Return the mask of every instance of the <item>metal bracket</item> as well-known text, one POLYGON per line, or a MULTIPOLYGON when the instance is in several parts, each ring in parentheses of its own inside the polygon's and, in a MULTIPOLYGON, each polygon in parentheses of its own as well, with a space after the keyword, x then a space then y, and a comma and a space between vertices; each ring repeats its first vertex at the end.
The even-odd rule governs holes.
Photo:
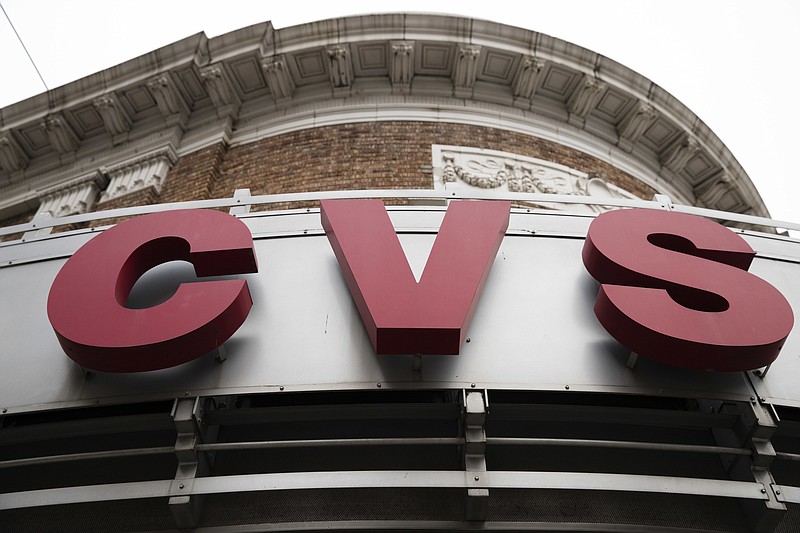
POLYGON ((176 526, 180 529, 198 527, 202 497, 197 495, 193 496, 189 495, 195 478, 208 474, 209 466, 205 455, 197 452, 196 445, 204 441, 201 429, 203 410, 200 398, 196 397, 177 398, 173 407, 172 415, 177 434, 175 446, 175 453, 178 460, 178 466, 174 480, 170 487, 169 506, 175 520, 176 526))
POLYGON ((670 197, 666 195, 662 194, 655 194, 653 197, 653 201, 661 204, 661 208, 665 210, 672 210, 672 201, 670 197))
POLYGON ((757 403, 751 402, 749 404, 752 413, 753 421, 753 427, 750 439, 760 439, 769 440, 778 428, 779 418, 773 406, 763 397, 759 397, 757 403))
POLYGON ((765 405, 758 401, 757 396, 751 396, 750 401, 734 402, 724 402, 717 411, 721 414, 737 414, 737 421, 732 428, 725 429, 719 428, 712 430, 718 444, 739 447, 750 447, 753 454, 727 457, 722 459, 729 476, 732 480, 747 481, 754 481, 762 485, 761 493, 765 495, 764 501, 746 500, 739 500, 752 531, 759 532, 773 531, 786 512, 786 506, 781 503, 771 487, 775 483, 769 469, 777 455, 770 440, 777 427, 777 418, 769 405, 765 405))
POLYGON ((791 486, 785 486, 773 483, 771 487, 777 500, 782 503, 796 504, 800 504, 800 488, 791 486))
POLYGON ((215 360, 217 363, 221 363, 227 360, 227 353, 223 343, 222 345, 218 346, 215 351, 215 360))
POLYGON ((754 438, 751 441, 753 452, 753 466, 757 468, 769 469, 776 458, 776 451, 771 443, 768 439, 754 438))
POLYGON ((775 482, 769 470, 764 468, 752 467, 752 475, 755 480, 763 485, 762 491, 768 498, 762 502, 752 502, 754 501, 743 502, 744 509, 750 523, 752 531, 759 532, 771 532, 775 530, 788 510, 786 505, 779 500, 778 496, 781 491, 774 488, 775 482))
POLYGON ((25 232, 22 236, 22 241, 27 241, 36 238, 43 237, 52 233, 53 226, 41 227, 38 226, 49 223, 53 218, 49 212, 45 211, 34 216, 31 223, 35 229, 25 232))
POLYGON ((753 374, 763 379, 767 374, 770 368, 772 363, 770 363, 770 364, 763 368, 763 371, 762 369, 758 369, 753 372, 753 374))
MULTIPOLYGON (((464 465, 467 476, 477 482, 486 471, 486 461, 485 457, 486 443, 486 433, 487 397, 484 391, 464 391, 464 435, 465 439, 464 452, 464 465)), ((467 488, 466 521, 485 521, 488 513, 488 504, 489 490, 485 488, 467 488)))
POLYGON ((241 189, 236 189, 234 193, 233 197, 240 205, 233 206, 229 210, 229 214, 235 216, 250 213, 251 207, 250 202, 252 197, 249 188, 245 188, 241 189))

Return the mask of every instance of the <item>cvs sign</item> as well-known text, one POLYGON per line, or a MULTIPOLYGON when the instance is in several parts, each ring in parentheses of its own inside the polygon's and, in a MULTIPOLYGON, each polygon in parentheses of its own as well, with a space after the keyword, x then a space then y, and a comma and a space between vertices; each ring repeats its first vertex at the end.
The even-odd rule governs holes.
MULTIPOLYGON (((599 321, 614 338, 631 350, 664 363, 685 368, 736 371, 762 367, 776 359, 794 323, 791 307, 777 289, 747 271, 755 253, 740 236, 709 220, 671 212, 642 210, 621 210, 602 214, 591 225, 583 251, 584 265, 602 285, 594 309, 599 321)), ((167 302, 147 309, 129 309, 124 305, 135 282, 149 268, 173 260, 190 261, 198 276, 255 273, 258 269, 250 230, 239 220, 218 211, 186 210, 153 214, 126 221, 94 237, 69 259, 52 284, 47 306, 50 321, 65 354, 84 367, 103 372, 135 372, 169 368, 197 358, 221 345, 243 324, 253 303, 245 280, 220 280, 182 285, 167 302)), ((450 203, 419 284, 414 278, 383 204, 378 200, 334 200, 321 202, 322 224, 374 348, 377 354, 458 354, 509 222, 510 202, 466 201, 450 203)))

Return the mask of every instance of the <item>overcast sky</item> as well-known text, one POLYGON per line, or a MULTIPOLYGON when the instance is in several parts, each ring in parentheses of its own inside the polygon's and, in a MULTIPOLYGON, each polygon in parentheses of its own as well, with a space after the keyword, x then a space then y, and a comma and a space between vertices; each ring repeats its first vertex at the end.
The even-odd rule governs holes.
MULTIPOLYGON (((775 219, 800 222, 800 215, 794 205, 800 200, 800 182, 794 156, 800 152, 798 125, 800 121, 800 69, 797 64, 800 47, 800 1, 691 0, 576 0, 476 1, 442 2, 437 0, 393 2, 331 0, 299 2, 129 0, 0 0, 50 88, 57 87, 204 30, 210 38, 244 26, 270 20, 277 29, 319 19, 366 13, 408 11, 449 13, 491 20, 553 35, 603 54, 648 77, 688 106, 720 137, 749 174, 775 219)), ((0 14, 0 108, 44 91, 44 87, 7 22, 0 14)))

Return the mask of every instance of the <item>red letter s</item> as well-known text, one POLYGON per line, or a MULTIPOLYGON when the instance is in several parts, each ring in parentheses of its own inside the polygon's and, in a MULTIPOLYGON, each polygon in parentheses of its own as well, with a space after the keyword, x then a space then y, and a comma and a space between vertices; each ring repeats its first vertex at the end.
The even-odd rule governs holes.
POLYGON ((233 274, 258 272, 250 230, 234 217, 217 211, 184 210, 151 214, 123 222, 94 237, 76 252, 61 269, 52 285, 48 300, 48 316, 62 347, 70 358, 86 368, 106 372, 133 372, 154 370, 175 366, 197 358, 219 346, 242 325, 253 303, 245 280, 223 280, 180 285, 176 293, 164 303, 145 309, 128 309, 125 304, 133 285, 142 274, 156 265, 173 260, 186 260, 192 263, 198 276, 233 274))
POLYGON ((776 359, 793 326, 793 314, 790 305, 779 291, 767 282, 747 272, 755 253, 742 238, 724 227, 709 220, 680 213, 640 209, 611 211, 598 216, 589 229, 583 250, 583 261, 590 274, 602 284, 595 306, 595 313, 604 328, 625 347, 639 354, 670 365, 684 368, 735 371, 749 370, 767 365, 776 359))

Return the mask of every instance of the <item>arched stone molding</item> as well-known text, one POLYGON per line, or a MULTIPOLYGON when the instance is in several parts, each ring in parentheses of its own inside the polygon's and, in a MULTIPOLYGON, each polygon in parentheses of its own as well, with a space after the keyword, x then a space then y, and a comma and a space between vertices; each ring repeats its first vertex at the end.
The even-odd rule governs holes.
POLYGON ((175 148, 180 154, 199 149, 220 139, 220 129, 233 130, 232 143, 244 143, 295 129, 334 124, 338 121, 399 120, 454 121, 538 134, 616 164, 679 201, 694 204, 696 187, 720 171, 729 176, 729 186, 755 215, 769 215, 749 177, 717 136, 684 105, 647 79, 608 58, 550 36, 486 21, 431 14, 389 14, 351 17, 275 29, 267 22, 209 39, 203 35, 192 36, 131 61, 0 110, 5 144, 0 146, 0 165, 6 175, 24 170, 25 179, 40 172, 37 162, 75 153, 77 159, 88 142, 95 148, 103 132, 109 134, 111 145, 124 147, 163 128, 163 119, 175 121, 187 130, 175 148))

